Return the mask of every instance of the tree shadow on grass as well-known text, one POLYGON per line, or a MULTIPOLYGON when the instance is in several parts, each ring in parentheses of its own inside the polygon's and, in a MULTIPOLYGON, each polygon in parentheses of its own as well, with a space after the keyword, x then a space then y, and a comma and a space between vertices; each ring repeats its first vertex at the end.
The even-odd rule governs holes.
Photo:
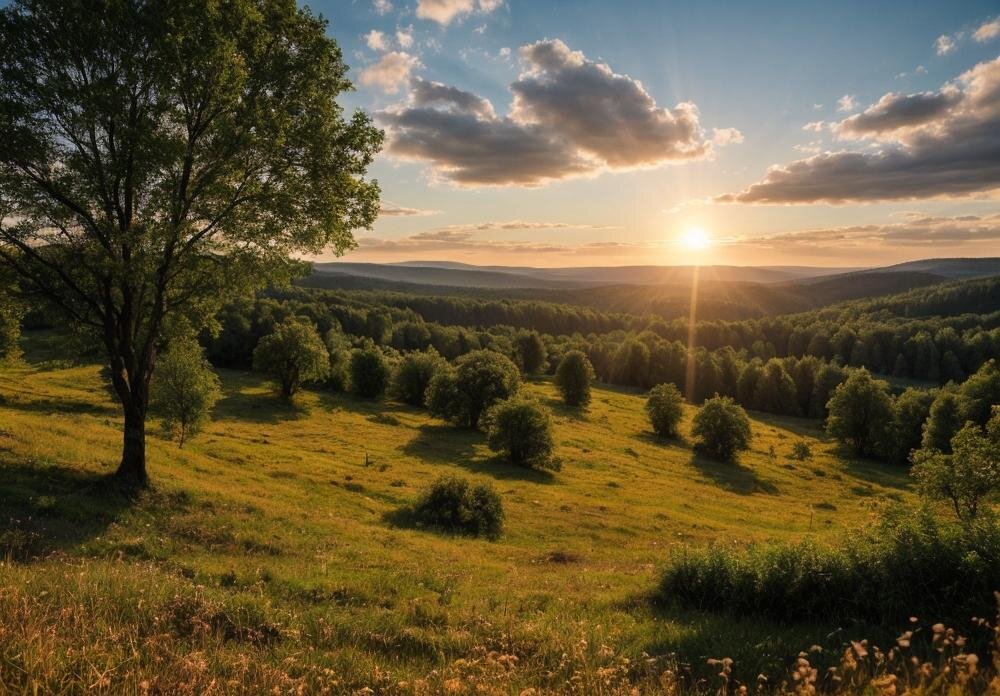
POLYGON ((477 454, 476 446, 483 443, 483 435, 479 431, 447 425, 426 424, 419 427, 419 434, 402 447, 402 451, 406 454, 429 464, 457 466, 474 473, 483 473, 499 480, 520 480, 541 483, 551 483, 554 479, 553 475, 547 471, 513 465, 497 457, 484 458, 477 454))
POLYGON ((663 448, 690 449, 692 445, 687 439, 680 435, 673 437, 662 437, 651 431, 643 431, 634 436, 635 439, 655 447, 663 448))
POLYGON ((233 420, 265 424, 274 424, 286 421, 307 418, 310 410, 294 399, 290 402, 284 401, 275 392, 249 393, 238 389, 230 391, 226 391, 224 397, 215 405, 214 416, 215 420, 233 420))
POLYGON ((32 464, 18 464, 2 461, 0 467, 3 471, 0 483, 0 556, 22 561, 40 558, 56 551, 69 551, 101 535, 143 496, 147 494, 123 487, 111 477, 56 465, 32 464))
POLYGON ((106 404, 98 404, 88 401, 62 398, 58 399, 44 398, 17 400, 6 400, 0 397, 0 405, 16 411, 46 415, 67 414, 89 415, 108 418, 118 417, 120 413, 119 408, 110 402, 106 404))
POLYGON ((716 461, 695 450, 690 460, 691 465, 717 485, 729 491, 742 495, 750 495, 758 493, 775 494, 779 492, 777 486, 772 482, 762 478, 752 469, 741 464, 737 461, 724 462, 716 461))
POLYGON ((913 485, 907 466, 892 464, 858 457, 850 448, 844 445, 839 445, 835 451, 837 457, 843 464, 845 473, 868 483, 903 491, 911 490, 913 485))

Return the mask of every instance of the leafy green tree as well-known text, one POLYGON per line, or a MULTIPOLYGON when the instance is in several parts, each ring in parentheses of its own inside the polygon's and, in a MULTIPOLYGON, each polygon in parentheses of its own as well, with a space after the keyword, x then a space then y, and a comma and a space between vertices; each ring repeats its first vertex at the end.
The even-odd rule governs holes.
POLYGON ((650 390, 645 407, 654 432, 661 437, 676 437, 678 433, 678 426, 683 415, 684 397, 673 383, 665 383, 655 386, 650 390))
POLYGON ((371 343, 352 352, 349 367, 351 389, 357 395, 363 398, 373 400, 379 400, 383 398, 389 386, 391 371, 389 364, 381 350, 371 343))
POLYGON ((591 399, 591 383, 595 377, 594 369, 586 354, 578 350, 571 350, 565 354, 559 364, 555 374, 554 381, 566 404, 573 407, 587 406, 591 399))
POLYGON ((290 317, 276 326, 273 332, 261 339, 253 353, 253 363, 254 369, 277 377, 280 387, 280 394, 283 399, 290 400, 300 389, 305 382, 323 379, 327 375, 329 368, 329 357, 326 347, 315 328, 311 324, 294 317, 290 317))
POLYGON ((488 446, 513 464, 529 467, 559 469, 558 463, 551 457, 554 446, 551 419, 548 411, 534 401, 518 396, 498 402, 487 411, 484 420, 488 446))
POLYGON ((936 392, 932 390, 912 388, 908 388, 896 398, 894 406, 894 426, 895 442, 892 459, 897 464, 907 464, 912 451, 921 447, 924 425, 930 413, 931 408, 936 396, 936 392))
POLYGON ((398 364, 392 377, 392 392, 395 397, 405 403, 416 406, 424 405, 428 387, 435 374, 445 368, 448 363, 431 347, 425 352, 415 352, 407 353, 398 364))
POLYGON ((985 363, 959 387, 959 394, 962 400, 962 418, 966 421, 971 421, 979 425, 985 425, 991 416, 991 410, 993 406, 1000 403, 1000 367, 994 359, 985 363))
POLYGON ((829 415, 827 420, 826 429, 829 434, 842 442, 849 444, 856 455, 877 456, 886 456, 890 453, 893 442, 893 402, 886 382, 873 379, 867 369, 859 368, 851 372, 846 381, 836 388, 828 404, 829 415))
POLYGON ((827 405, 831 396, 836 388, 843 382, 846 377, 845 369, 835 364, 826 364, 818 370, 809 410, 810 415, 817 418, 826 418, 828 414, 827 405))
POLYGON ((165 430, 178 438, 179 447, 183 447, 188 439, 199 432, 209 420, 212 409, 221 396, 221 382, 205 358, 203 348, 192 338, 174 340, 161 358, 152 384, 151 401, 154 411, 161 416, 165 430))
POLYGON ((300 267, 290 259, 297 252, 343 251, 353 244, 351 230, 370 227, 378 212, 378 186, 364 176, 384 137, 362 113, 345 120, 337 99, 350 85, 340 51, 321 20, 292 2, 233 0, 226 2, 121 2, 113 0, 14 0, 0 12, 0 263, 16 273, 24 290, 59 312, 65 324, 100 338, 124 415, 123 444, 118 478, 130 484, 146 484, 145 430, 152 376, 169 327, 185 325, 200 333, 227 299, 288 278, 300 267))
POLYGON ((520 364, 524 372, 529 375, 539 373, 544 366, 547 358, 546 348, 537 331, 521 331, 516 338, 516 353, 520 364))
POLYGON ((945 500, 951 503, 957 517, 964 522, 970 522, 976 518, 982 508, 983 502, 995 498, 1000 491, 1000 407, 994 406, 992 417, 985 430, 970 421, 951 440, 951 455, 935 450, 918 450, 914 457, 913 473, 917 480, 921 494, 933 500, 945 500))
POLYGON ((767 362, 754 390, 753 408, 770 413, 781 414, 794 414, 798 412, 798 396, 795 383, 780 360, 772 359, 767 362))
POLYGON ((611 373, 613 381, 618 384, 634 386, 645 386, 649 373, 650 351, 646 345, 630 337, 622 342, 615 352, 612 361, 611 373))
POLYGON ((756 359, 745 364, 738 380, 737 385, 737 393, 736 397, 739 403, 747 407, 752 407, 753 405, 756 387, 763 374, 763 368, 761 362, 756 359))
POLYGON ((931 406, 926 420, 922 430, 922 448, 947 453, 951 453, 951 440, 961 427, 963 422, 962 417, 963 408, 962 399, 952 386, 946 386, 938 392, 931 406))
POLYGON ((434 376, 428 387, 427 404, 432 414, 471 428, 478 428, 484 412, 494 404, 515 394, 520 386, 520 371, 508 357, 490 350, 477 350, 466 354, 457 359, 453 370, 443 370, 434 376))
POLYGON ((721 461, 732 461, 737 451, 748 449, 752 436, 750 422, 745 410, 729 397, 714 397, 703 404, 693 419, 692 434, 696 440, 698 448, 710 456, 721 461))
POLYGON ((15 362, 21 357, 20 343, 22 318, 24 313, 22 304, 18 302, 0 287, 0 364, 15 362))
POLYGON ((348 387, 350 378, 349 371, 352 353, 352 346, 350 338, 342 332, 339 326, 335 326, 327 331, 324 337, 324 341, 329 357, 329 367, 328 372, 322 383, 325 389, 337 392, 345 391, 348 387))

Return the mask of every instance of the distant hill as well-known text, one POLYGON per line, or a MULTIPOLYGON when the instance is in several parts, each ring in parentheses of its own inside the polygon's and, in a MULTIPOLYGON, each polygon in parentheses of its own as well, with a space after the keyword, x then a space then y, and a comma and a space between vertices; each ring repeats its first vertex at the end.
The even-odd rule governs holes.
POLYGON ((953 258, 931 259, 908 262, 886 267, 880 270, 890 272, 927 272, 950 279, 984 278, 1000 275, 1000 256, 990 258, 953 258))

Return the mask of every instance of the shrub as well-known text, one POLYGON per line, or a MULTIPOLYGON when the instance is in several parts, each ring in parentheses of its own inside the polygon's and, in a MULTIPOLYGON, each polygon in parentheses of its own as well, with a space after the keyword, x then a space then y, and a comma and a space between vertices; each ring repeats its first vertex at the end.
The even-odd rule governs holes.
POLYGON ((514 397, 497 403, 487 413, 485 419, 488 446, 512 463, 522 466, 558 469, 558 463, 553 460, 551 455, 554 447, 551 420, 548 412, 537 403, 523 398, 514 397))
POLYGON ((650 390, 645 407, 654 432, 662 437, 676 437, 678 433, 677 429, 683 414, 683 397, 677 387, 672 383, 666 383, 655 386, 650 390))
POLYGON ((490 484, 473 485, 466 479, 451 475, 439 478, 424 491, 412 509, 415 519, 425 525, 454 533, 482 536, 493 539, 498 538, 502 530, 504 515, 501 497, 490 484))
POLYGON ((805 461, 813 457, 811 448, 807 442, 802 440, 799 440, 793 444, 791 458, 801 461, 805 461))
POLYGON ((535 374, 540 372, 546 361, 547 355, 546 348, 537 331, 522 331, 516 337, 516 352, 522 368, 526 374, 535 374))
POLYGON ((405 403, 416 406, 424 405, 428 387, 434 375, 445 367, 446 361, 432 348, 425 352, 412 352, 405 355, 397 366, 392 378, 392 392, 394 397, 405 403))
POLYGON ((383 397, 388 387, 390 375, 390 369, 383 352, 373 345, 353 351, 350 361, 351 390, 361 398, 377 400, 383 397))
POLYGON ((730 398, 717 396, 706 401, 695 416, 693 421, 692 434, 696 439, 698 448, 713 458, 723 461, 731 461, 738 450, 748 449, 752 435, 749 418, 744 410, 730 398))
POLYGON ((567 405, 575 407, 586 406, 591 401, 591 383, 595 376, 594 369, 586 354, 578 350, 571 350, 565 354, 559 364, 555 374, 554 381, 561 394, 564 401, 567 405))
POLYGON ((329 357, 326 347, 313 325, 295 317, 289 317, 275 327, 273 332, 261 339, 253 353, 253 361, 254 369, 276 376, 280 385, 280 396, 289 401, 305 382, 325 378, 329 369, 329 357))
POLYGON ((350 338, 342 332, 338 326, 329 330, 323 339, 329 355, 329 371, 323 382, 324 388, 337 392, 345 391, 349 383, 349 369, 352 352, 350 338))
POLYGON ((961 419, 962 399, 951 384, 940 390, 931 405, 927 419, 923 424, 921 446, 925 449, 951 453, 951 440, 963 424, 961 419))
POLYGON ((885 621, 925 615, 962 620, 987 614, 992 604, 996 578, 1000 576, 1000 527, 995 520, 982 520, 970 526, 944 521, 931 510, 890 509, 875 523, 855 532, 841 544, 831 547, 807 541, 796 544, 762 544, 741 548, 718 546, 681 552, 670 559, 659 588, 660 598, 696 608, 742 615, 761 615, 783 621, 885 621), (939 616, 945 609, 951 616, 939 616))
POLYGON ((893 431, 894 419, 893 401, 885 381, 873 379, 866 369, 861 368, 853 371, 845 382, 836 387, 828 404, 828 418, 826 429, 829 434, 842 442, 849 444, 856 455, 887 456, 891 454, 894 443, 893 431))
POLYGON ((477 350, 466 354, 457 359, 453 370, 443 370, 434 376, 428 386, 427 404, 432 414, 471 428, 477 428, 486 410, 499 401, 511 397, 520 388, 520 371, 508 357, 490 350, 477 350))
POLYGON ((206 359, 202 348, 193 338, 175 340, 159 361, 152 383, 151 396, 152 405, 162 418, 164 427, 169 434, 177 436, 180 448, 184 445, 187 439, 198 432, 209 419, 211 410, 221 395, 221 383, 206 359))

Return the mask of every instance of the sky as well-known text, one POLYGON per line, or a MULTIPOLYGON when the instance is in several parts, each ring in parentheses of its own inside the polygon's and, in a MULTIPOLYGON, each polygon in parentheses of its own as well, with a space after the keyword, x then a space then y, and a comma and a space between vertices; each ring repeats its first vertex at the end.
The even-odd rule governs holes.
POLYGON ((382 187, 382 212, 371 230, 356 230, 357 247, 343 257, 348 261, 448 260, 482 265, 585 266, 693 264, 871 266, 929 257, 1000 256, 1000 6, 996 1, 820 2, 609 0, 311 0, 309 7, 329 21, 329 32, 342 47, 356 90, 342 98, 345 108, 366 110, 386 132, 386 143, 371 171, 382 187))

